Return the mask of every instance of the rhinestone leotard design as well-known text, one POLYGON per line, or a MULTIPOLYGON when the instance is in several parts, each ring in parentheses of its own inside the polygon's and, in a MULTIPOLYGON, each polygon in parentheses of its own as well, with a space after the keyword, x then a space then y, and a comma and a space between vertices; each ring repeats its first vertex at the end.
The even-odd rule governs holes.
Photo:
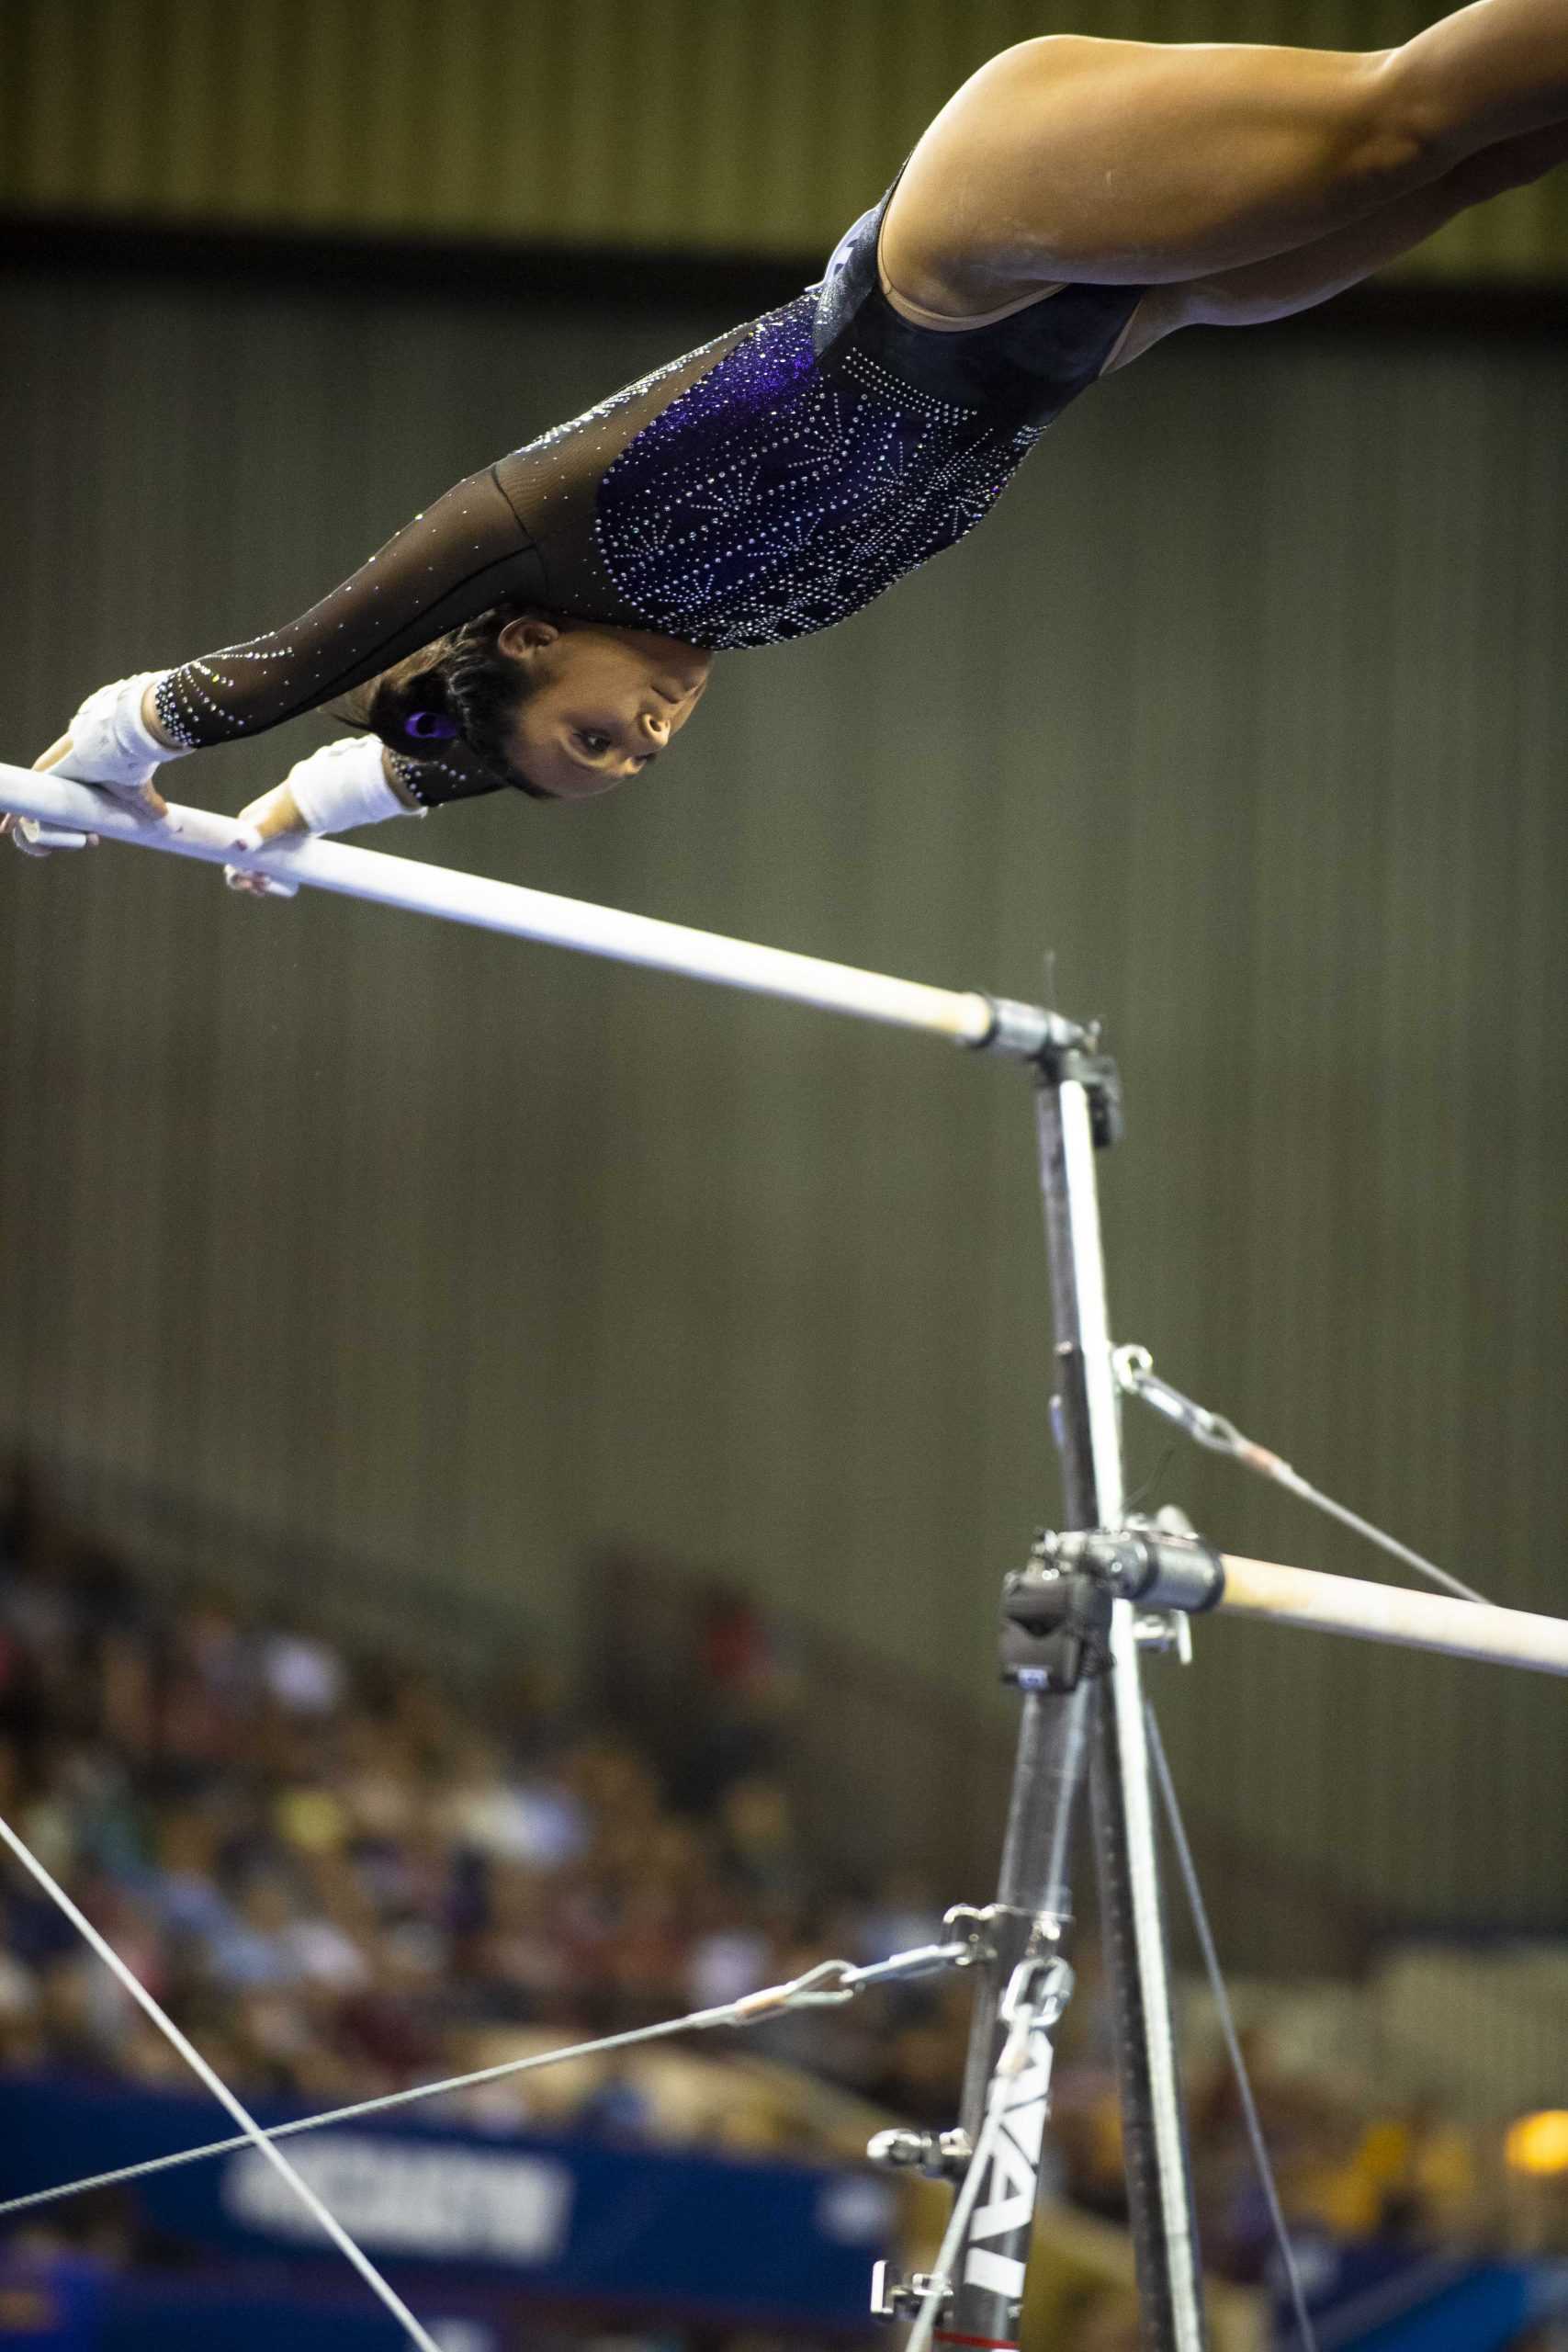
MULTIPOLYGON (((642 627, 712 650, 770 645, 836 624, 975 527, 1045 427, 1099 373, 1143 289, 1075 285, 989 325, 953 334, 910 323, 888 304, 878 284, 875 246, 886 197, 840 243, 822 282, 777 310, 662 368, 451 490, 296 623, 168 672, 156 693, 160 720, 175 741, 194 747, 247 734, 348 695, 344 716, 360 719, 376 677, 503 597, 583 618, 642 627)), ((427 805, 495 789, 502 781, 457 740, 419 757, 397 753, 399 773, 427 805)))
POLYGON ((918 564, 953 544, 979 520, 1039 435, 1039 426, 992 424, 979 410, 919 390, 852 345, 830 371, 815 363, 812 305, 796 304, 761 322, 754 332, 642 431, 608 470, 599 489, 594 537, 607 573, 649 627, 716 650, 780 642, 847 618, 918 564))

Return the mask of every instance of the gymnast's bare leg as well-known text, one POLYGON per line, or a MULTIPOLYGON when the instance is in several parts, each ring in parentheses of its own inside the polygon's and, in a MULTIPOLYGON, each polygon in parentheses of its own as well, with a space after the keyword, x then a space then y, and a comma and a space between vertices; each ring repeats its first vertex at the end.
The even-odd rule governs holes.
POLYGON ((1442 181, 1479 153, 1544 130, 1568 119, 1568 0, 1478 0, 1396 49, 1359 53, 1229 45, 1167 46, 1058 35, 1025 42, 990 61, 951 100, 918 143, 888 210, 880 252, 891 285, 923 310, 956 320, 985 313, 1036 288, 1068 280, 1150 285, 1193 280, 1250 266, 1334 235, 1442 181))
POLYGON ((1103 373, 1125 365, 1175 329, 1187 324, 1249 325, 1280 319, 1324 302, 1417 246, 1459 214, 1512 188, 1534 182, 1568 160, 1568 121, 1503 141, 1466 158, 1439 180, 1390 203, 1357 222, 1279 255, 1199 279, 1155 285, 1146 292, 1103 373))

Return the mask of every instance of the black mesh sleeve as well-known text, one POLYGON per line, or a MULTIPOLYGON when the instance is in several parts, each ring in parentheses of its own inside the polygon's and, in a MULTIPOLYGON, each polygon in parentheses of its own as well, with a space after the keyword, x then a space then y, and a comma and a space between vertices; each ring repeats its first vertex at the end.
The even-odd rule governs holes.
POLYGON ((385 757, 399 783, 422 808, 433 808, 508 788, 513 780, 499 775, 460 741, 444 745, 440 753, 418 758, 395 749, 388 749, 385 757))
MULTIPOLYGON (((298 619, 273 632, 187 662, 161 679, 154 700, 160 724, 174 742, 196 749, 265 729, 328 703, 346 723, 366 729, 374 681, 444 634, 503 599, 628 627, 648 625, 613 585, 598 559, 594 533, 597 490, 605 469, 638 431, 750 330, 742 326, 670 363, 461 482, 402 529, 354 574, 298 619)), ((494 791, 506 783, 459 738, 431 742, 428 752, 389 748, 387 765, 400 785, 425 807, 494 791)))
MULTIPOLYGON (((264 730, 333 700, 502 598, 539 599, 543 576, 536 551, 491 469, 471 476, 412 521, 355 573, 301 616, 279 629, 186 662, 162 679, 155 696, 159 722, 173 741, 194 749, 264 730)), ((467 791, 495 787, 490 783, 468 782, 467 791)))

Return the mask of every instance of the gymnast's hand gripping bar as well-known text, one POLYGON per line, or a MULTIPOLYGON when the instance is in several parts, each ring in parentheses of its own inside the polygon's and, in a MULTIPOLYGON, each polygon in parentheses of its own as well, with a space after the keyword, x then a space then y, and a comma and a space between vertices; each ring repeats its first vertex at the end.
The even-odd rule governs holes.
POLYGON ((383 905, 936 1035, 962 1046, 1032 1060, 1047 1046, 1070 1046, 1081 1035, 1077 1026, 1039 1007, 912 982, 423 863, 314 838, 273 843, 255 853, 235 848, 236 820, 171 802, 166 820, 145 818, 105 793, 49 773, 0 764, 0 807, 42 824, 218 865, 226 865, 383 905))

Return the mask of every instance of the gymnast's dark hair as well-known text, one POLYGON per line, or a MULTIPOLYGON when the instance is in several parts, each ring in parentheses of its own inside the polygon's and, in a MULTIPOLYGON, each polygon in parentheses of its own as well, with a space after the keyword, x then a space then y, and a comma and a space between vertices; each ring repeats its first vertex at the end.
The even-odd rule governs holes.
POLYGON ((529 673, 498 649, 498 637, 509 621, 533 607, 502 601, 393 666, 361 691, 360 709, 367 728, 393 751, 413 760, 438 758, 444 744, 459 738, 498 783, 539 798, 552 798, 519 770, 509 751, 512 721, 533 689, 529 673))

